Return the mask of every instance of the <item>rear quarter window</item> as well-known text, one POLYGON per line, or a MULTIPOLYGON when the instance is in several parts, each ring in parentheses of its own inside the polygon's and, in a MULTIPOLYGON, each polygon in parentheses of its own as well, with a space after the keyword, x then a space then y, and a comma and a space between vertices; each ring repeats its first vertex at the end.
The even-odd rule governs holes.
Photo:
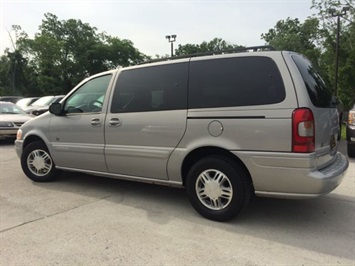
POLYGON ((223 107, 241 106, 258 105, 273 104, 281 102, 285 99, 285 89, 281 75, 275 62, 267 57, 250 56, 246 57, 241 57, 222 59, 216 59, 197 61, 191 62, 190 68, 189 85, 189 108, 200 108, 223 107))
POLYGON ((310 61, 300 55, 293 55, 292 58, 300 72, 302 77, 310 99, 312 103, 315 107, 322 108, 327 108, 332 107, 332 102, 333 98, 331 89, 327 87, 325 83, 319 74, 316 70, 312 65, 310 61))

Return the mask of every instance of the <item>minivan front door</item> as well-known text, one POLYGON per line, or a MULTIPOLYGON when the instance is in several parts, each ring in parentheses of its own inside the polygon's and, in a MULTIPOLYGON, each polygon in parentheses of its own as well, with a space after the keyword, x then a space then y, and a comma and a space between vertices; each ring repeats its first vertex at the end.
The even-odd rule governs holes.
POLYGON ((68 169, 85 170, 107 172, 107 169, 104 156, 104 138, 105 104, 106 92, 112 76, 111 74, 95 77, 86 82, 69 97, 63 104, 63 115, 55 116, 51 116, 49 127, 52 146, 52 155, 57 167, 68 169))

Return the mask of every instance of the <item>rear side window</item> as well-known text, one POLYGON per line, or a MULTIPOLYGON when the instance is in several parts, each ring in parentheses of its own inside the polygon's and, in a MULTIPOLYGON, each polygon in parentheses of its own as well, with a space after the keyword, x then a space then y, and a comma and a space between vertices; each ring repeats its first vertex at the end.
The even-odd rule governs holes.
POLYGON ((125 70, 120 73, 116 85, 111 107, 111 113, 135 112, 150 111, 172 110, 177 109, 187 109, 187 89, 188 63, 176 63, 178 64, 165 65, 125 70))
POLYGON ((248 57, 242 57, 191 62, 190 70, 189 93, 189 108, 199 108, 222 107, 259 105, 279 103, 285 99, 285 90, 281 75, 276 64, 272 59, 265 57, 256 57, 250 56, 248 57))
POLYGON ((309 96, 314 106, 321 108, 327 108, 332 106, 332 91, 327 87, 325 83, 321 77, 315 69, 310 62, 303 57, 298 55, 297 56, 293 55, 292 58, 300 72, 303 79, 309 96))

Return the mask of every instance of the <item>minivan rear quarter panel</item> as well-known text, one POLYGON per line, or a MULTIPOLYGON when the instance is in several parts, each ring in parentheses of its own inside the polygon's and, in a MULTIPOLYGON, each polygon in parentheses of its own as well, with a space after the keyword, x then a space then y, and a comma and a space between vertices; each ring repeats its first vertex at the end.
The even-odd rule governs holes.
MULTIPOLYGON (((298 107, 295 92, 294 85, 287 67, 281 53, 272 53, 264 52, 259 55, 258 53, 252 54, 257 58, 267 58, 277 64, 279 74, 281 78, 285 93, 284 99, 280 102, 269 104, 204 108, 189 108, 187 118, 187 128, 184 137, 177 148, 171 156, 168 167, 169 176, 175 179, 182 178, 180 170, 173 165, 182 165, 183 160, 188 154, 197 149, 203 147, 216 147, 231 151, 246 151, 257 152, 261 151, 270 152, 291 152, 292 127, 291 120, 294 109, 298 107), (212 132, 211 125, 218 125, 221 134, 216 134, 212 132)), ((201 82, 194 81, 194 73, 190 67, 189 90, 192 90, 191 81, 194 82, 193 86, 200 86, 201 82)), ((190 62, 199 61, 213 64, 213 57, 208 57, 204 58, 192 58, 190 62)), ((238 58, 244 59, 242 55, 226 55, 221 58, 227 59, 234 58, 238 61, 238 58)), ((255 72, 250 71, 249 75, 249 79, 255 78, 255 72)), ((203 77, 203 73, 198 73, 203 77)))
POLYGON ((306 107, 312 110, 315 120, 314 122, 315 126, 315 144, 316 164, 318 169, 324 168, 335 160, 335 156, 337 153, 337 145, 333 145, 337 140, 337 135, 339 131, 338 115, 336 107, 332 105, 332 98, 329 91, 325 86, 324 82, 308 60, 301 55, 287 52, 283 52, 284 57, 293 79, 295 86, 299 107, 306 107), (311 100, 311 97, 316 97, 310 95, 311 86, 318 86, 323 88, 319 88, 318 94, 326 94, 319 100, 315 99, 311 100), (323 92, 326 88, 327 92, 323 92))

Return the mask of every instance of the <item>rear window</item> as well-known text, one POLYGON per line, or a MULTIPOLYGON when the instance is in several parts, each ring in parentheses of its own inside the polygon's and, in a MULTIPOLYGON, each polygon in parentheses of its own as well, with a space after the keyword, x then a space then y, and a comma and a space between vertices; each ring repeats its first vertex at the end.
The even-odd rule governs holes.
POLYGON ((247 57, 241 57, 220 59, 204 60, 191 62, 190 68, 189 91, 189 108, 202 108, 221 107, 244 106, 271 104, 282 102, 285 98, 285 89, 281 75, 275 62, 271 58, 256 56, 258 57, 249 56, 247 57))
POLYGON ((298 55, 297 56, 293 55, 292 58, 300 72, 303 79, 309 96, 314 106, 321 108, 328 108, 332 106, 332 102, 333 98, 331 89, 327 87, 325 83, 314 67, 312 66, 311 62, 303 57, 298 55))

